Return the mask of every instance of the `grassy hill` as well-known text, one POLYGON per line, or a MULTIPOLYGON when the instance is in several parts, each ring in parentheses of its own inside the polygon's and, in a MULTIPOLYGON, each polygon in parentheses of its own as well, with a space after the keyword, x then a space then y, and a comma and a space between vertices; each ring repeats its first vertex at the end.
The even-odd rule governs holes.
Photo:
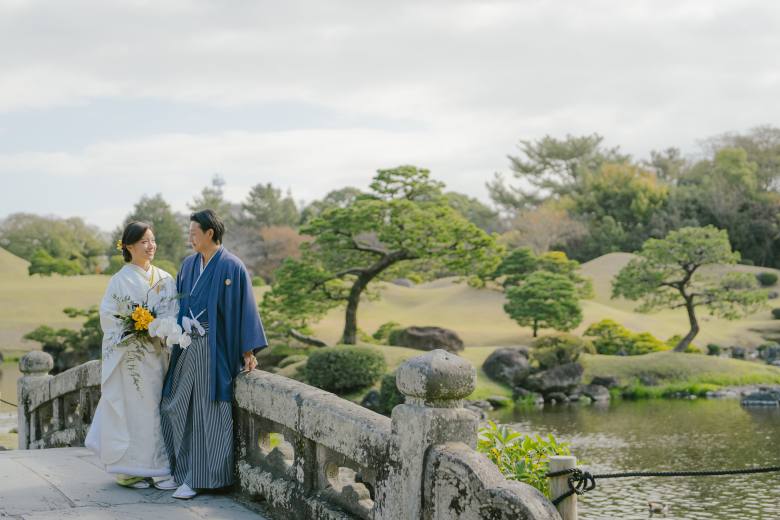
MULTIPOLYGON (((383 284, 379 301, 362 301, 359 313, 359 326, 371 334, 383 323, 394 320, 402 325, 436 325, 453 329, 462 337, 467 346, 496 346, 528 343, 532 339, 530 329, 517 326, 503 311, 504 296, 501 292, 489 289, 475 289, 452 279, 441 279, 412 288, 383 284)), ((0 248, 0 350, 29 350, 37 346, 21 339, 24 334, 41 324, 57 327, 78 327, 78 322, 65 316, 61 310, 68 306, 85 307, 99 303, 108 281, 108 276, 52 277, 27 276, 27 262, 0 248)), ((584 321, 574 333, 580 333, 591 323, 609 317, 638 332, 648 331, 662 339, 687 332, 687 319, 683 310, 644 314, 634 312, 635 303, 610 299, 612 277, 633 257, 629 253, 611 253, 582 265, 582 273, 592 278, 596 295, 594 299, 583 302, 584 321)), ((768 309, 737 321, 717 319, 703 313, 700 317, 702 330, 694 342, 700 345, 711 343, 751 346, 763 342, 762 334, 780 336, 780 321, 772 319, 768 309)), ((343 310, 334 310, 314 327, 316 334, 330 343, 338 342, 343 324, 343 310)), ((753 273, 776 270, 747 266, 737 266, 728 268, 753 273)), ((260 298, 264 289, 257 289, 256 294, 260 298)))

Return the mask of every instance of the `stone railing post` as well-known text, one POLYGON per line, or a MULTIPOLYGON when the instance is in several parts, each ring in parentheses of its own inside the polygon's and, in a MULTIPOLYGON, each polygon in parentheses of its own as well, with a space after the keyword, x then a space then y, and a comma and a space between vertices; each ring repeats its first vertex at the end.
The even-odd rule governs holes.
POLYGON ((476 448, 478 425, 478 417, 463 407, 463 399, 472 393, 476 385, 476 371, 468 361, 454 354, 438 349, 407 361, 397 369, 396 383, 399 391, 406 396, 405 404, 396 406, 392 413, 392 433, 398 456, 394 474, 389 478, 387 491, 379 501, 376 518, 416 520, 422 518, 423 491, 423 476, 425 468, 425 456, 430 446, 450 442, 461 442, 471 447, 476 448))
POLYGON ((29 408, 29 391, 54 377, 48 374, 53 368, 54 364, 52 356, 45 352, 39 351, 31 351, 24 355, 19 362, 19 368, 22 374, 17 383, 18 415, 18 449, 28 449, 31 441, 35 434, 33 430, 35 421, 31 416, 29 408))

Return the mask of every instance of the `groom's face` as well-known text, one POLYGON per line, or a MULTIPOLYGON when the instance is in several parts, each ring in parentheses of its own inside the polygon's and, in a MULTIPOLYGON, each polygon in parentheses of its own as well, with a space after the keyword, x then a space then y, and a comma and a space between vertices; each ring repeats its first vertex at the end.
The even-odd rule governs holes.
POLYGON ((193 221, 194 222, 190 222, 189 238, 192 248, 197 252, 202 252, 207 250, 214 245, 212 238, 213 234, 213 230, 210 229, 206 232, 204 232, 198 223, 193 221))

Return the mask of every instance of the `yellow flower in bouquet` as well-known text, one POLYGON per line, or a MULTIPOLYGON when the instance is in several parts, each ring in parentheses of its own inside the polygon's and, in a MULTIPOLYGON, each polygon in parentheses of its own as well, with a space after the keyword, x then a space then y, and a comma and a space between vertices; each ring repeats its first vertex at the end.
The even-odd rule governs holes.
POLYGON ((151 312, 147 309, 141 306, 137 306, 132 313, 131 317, 135 323, 135 330, 139 331, 144 330, 148 330, 150 323, 155 319, 151 312))

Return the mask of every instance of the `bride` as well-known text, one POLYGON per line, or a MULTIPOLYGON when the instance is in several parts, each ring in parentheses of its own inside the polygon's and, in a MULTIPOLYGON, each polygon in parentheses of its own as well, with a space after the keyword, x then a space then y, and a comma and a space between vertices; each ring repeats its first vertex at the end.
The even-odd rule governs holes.
POLYGON ((119 244, 126 264, 112 277, 100 306, 100 320, 103 331, 102 352, 101 395, 85 444, 95 453, 120 485, 139 489, 148 488, 150 478, 158 489, 174 489, 160 424, 159 403, 169 357, 162 342, 146 337, 129 342, 124 336, 126 324, 119 317, 143 303, 160 318, 177 317, 176 281, 166 272, 152 265, 157 245, 150 225, 140 222, 132 222, 126 226, 119 244))

